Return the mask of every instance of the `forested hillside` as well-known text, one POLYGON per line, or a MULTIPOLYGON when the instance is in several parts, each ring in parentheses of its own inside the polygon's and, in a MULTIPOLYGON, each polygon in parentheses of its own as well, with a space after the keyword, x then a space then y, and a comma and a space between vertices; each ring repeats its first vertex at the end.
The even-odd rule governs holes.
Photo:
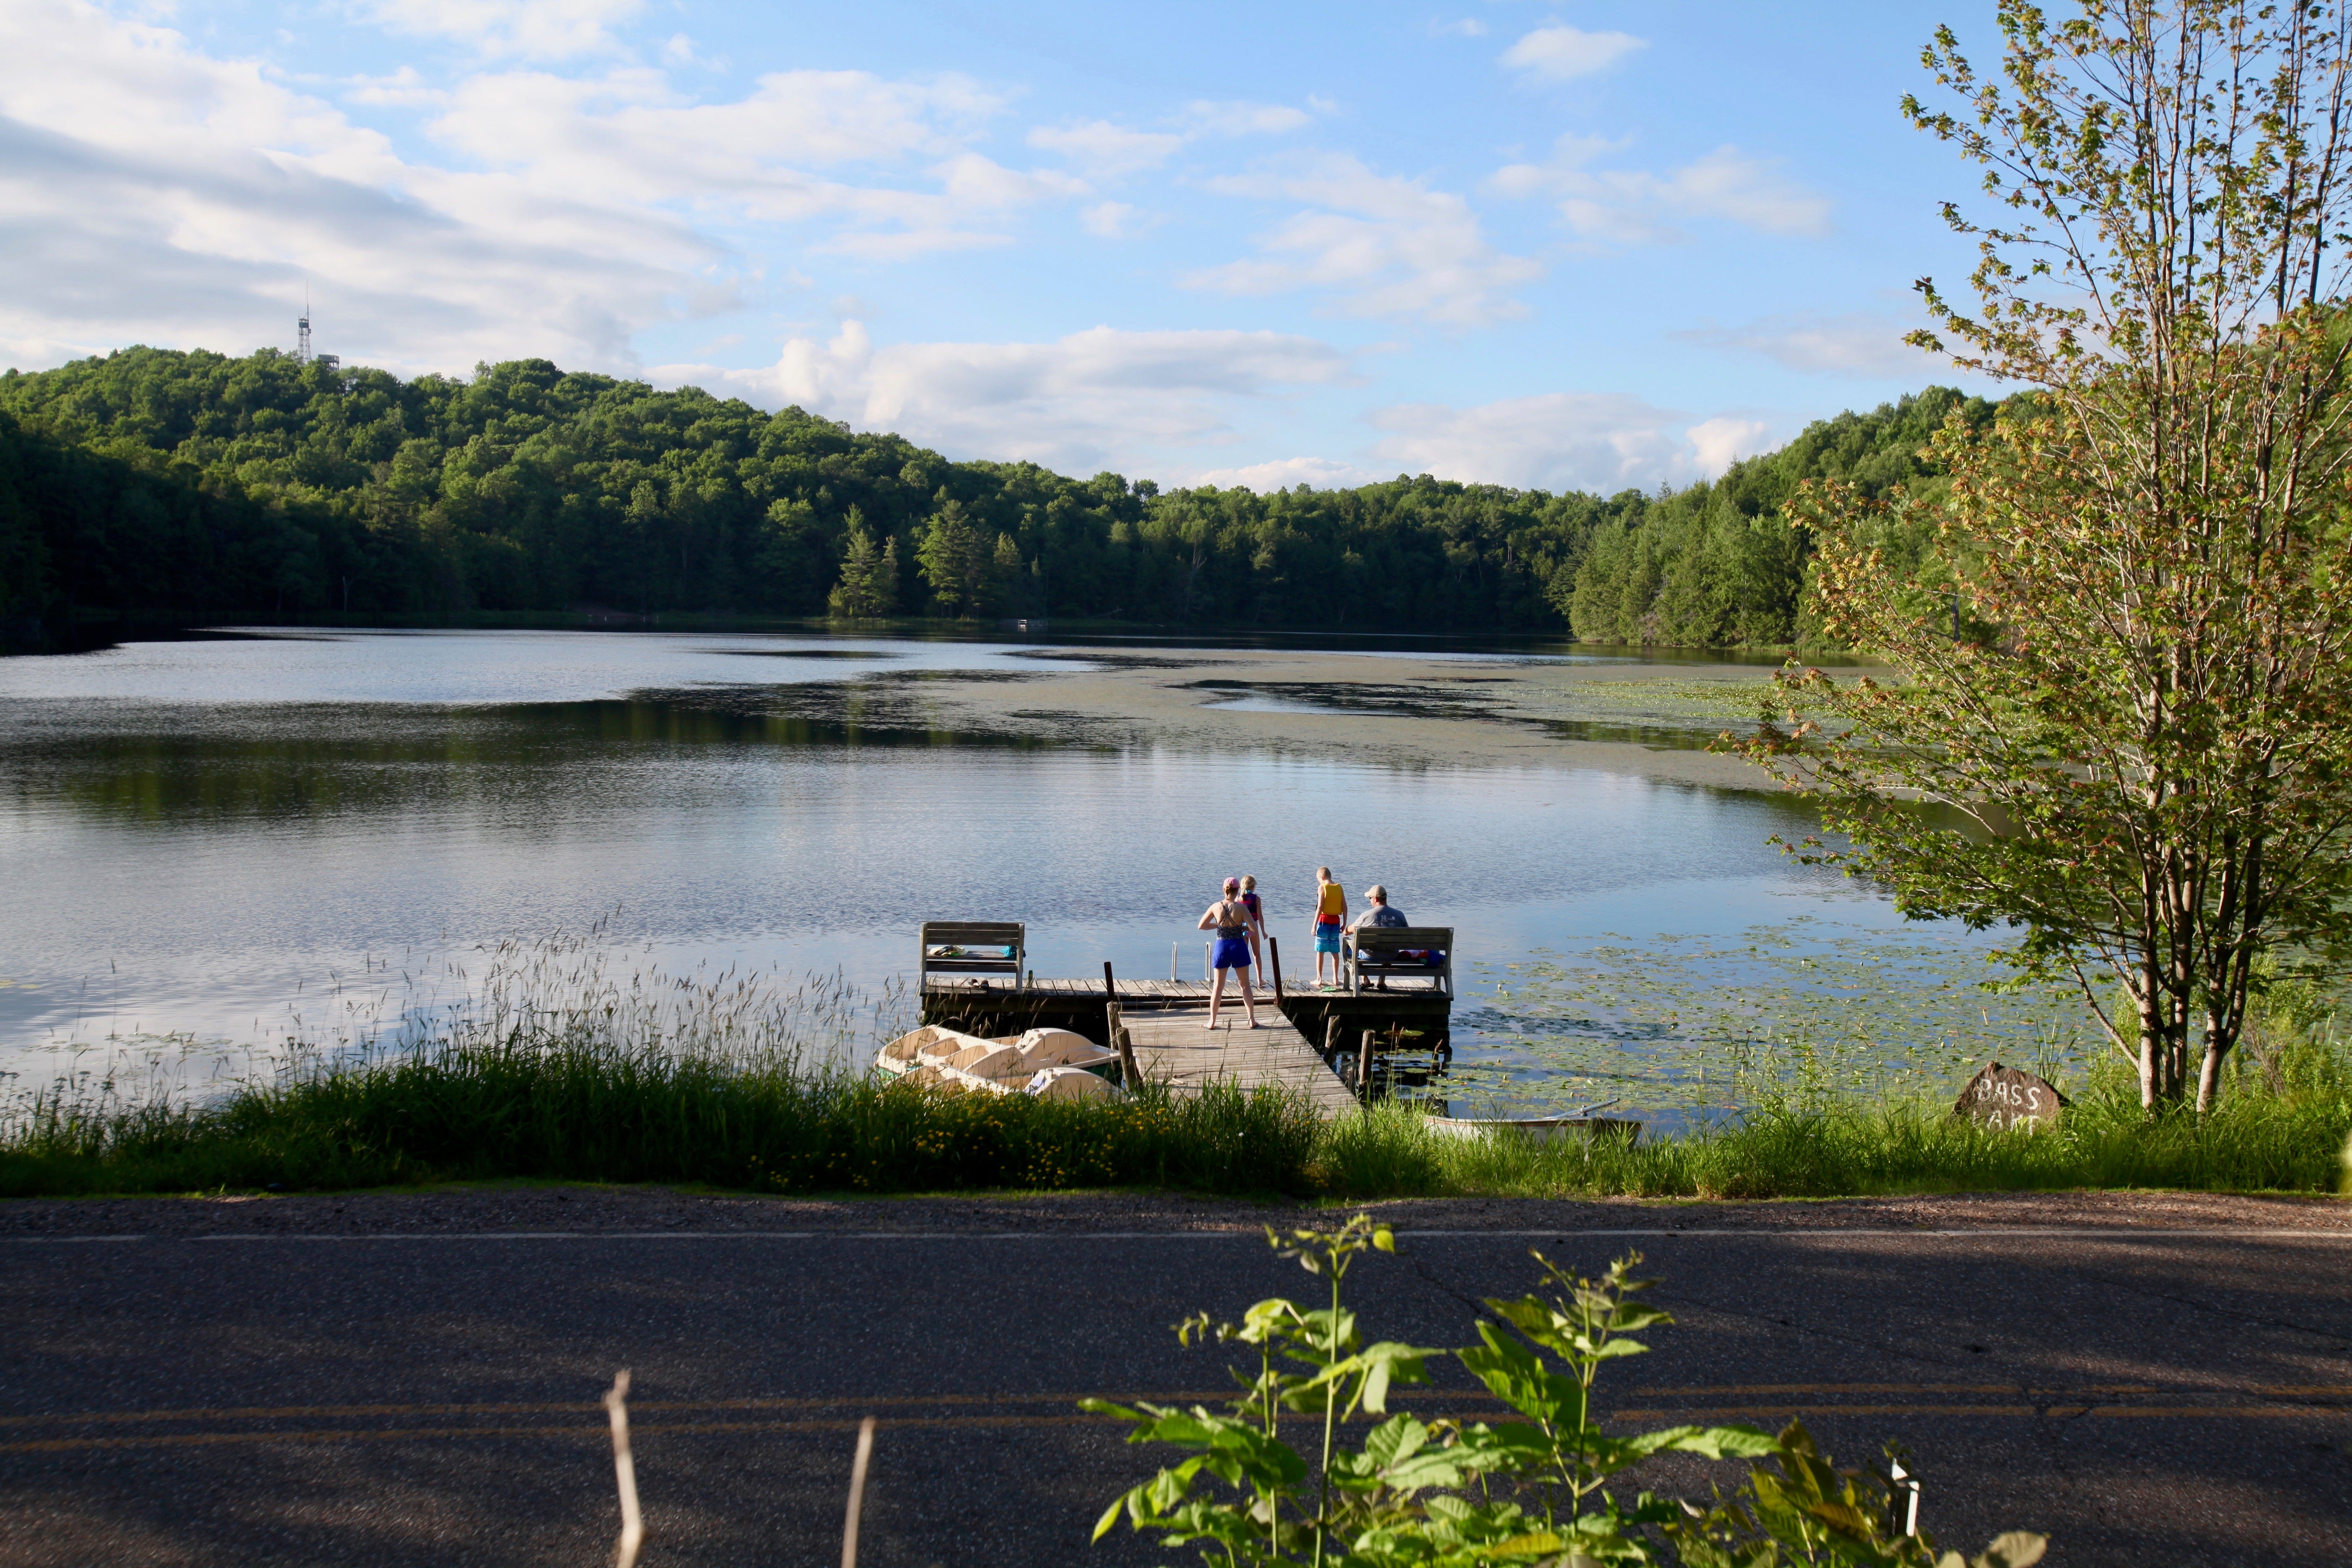
POLYGON ((246 357, 135 348, 46 372, 0 376, 0 620, 55 622, 73 613, 205 616, 554 611, 590 605, 644 614, 1043 616, 1261 626, 1568 631, 1589 640, 1780 645, 1801 634, 1805 545, 1775 510, 1806 475, 1843 473, 1875 489, 1922 474, 1913 454, 1958 395, 1943 390, 1817 425, 1786 449, 1670 496, 1557 494, 1409 478, 1341 491, 1172 490, 1106 474, 1077 480, 1027 464, 950 461, 892 435, 861 434, 821 417, 521 362, 482 367, 468 380, 305 365, 272 350, 246 357))

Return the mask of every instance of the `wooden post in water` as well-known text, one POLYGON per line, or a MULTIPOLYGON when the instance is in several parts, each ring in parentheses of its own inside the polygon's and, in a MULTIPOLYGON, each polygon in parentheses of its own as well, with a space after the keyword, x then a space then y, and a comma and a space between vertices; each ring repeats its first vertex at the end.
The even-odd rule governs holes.
POLYGON ((1358 1087, 1360 1097, 1369 1099, 1371 1062, 1377 1032, 1365 1029, 1362 1033, 1358 1067, 1358 1087))
POLYGON ((1118 1055, 1124 1086, 1129 1094, 1135 1093, 1142 1081, 1133 1052, 1131 1042, 1124 1027, 1111 963, 1106 960, 1104 966, 1107 994, 1107 1023, 1108 1043, 1118 1055))
POLYGON ((1327 1013, 1325 1037, 1322 1051, 1327 1064, 1336 1067, 1336 1057, 1339 1047, 1339 1020, 1336 1012, 1327 1013))
POLYGON ((1278 1007, 1284 1006, 1286 1001, 1279 959, 1278 939, 1267 932, 1266 941, 1269 952, 1274 991, 1278 1007))

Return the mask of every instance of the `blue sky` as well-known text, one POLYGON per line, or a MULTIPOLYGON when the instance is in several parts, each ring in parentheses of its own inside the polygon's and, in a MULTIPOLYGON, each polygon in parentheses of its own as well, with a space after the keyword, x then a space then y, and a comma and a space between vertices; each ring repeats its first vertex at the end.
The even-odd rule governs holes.
POLYGON ((527 355, 896 430, 960 458, 1018 458, 1172 483, 1348 483, 1406 471, 1550 489, 1688 483, 1828 414, 1955 376, 1900 342, 1921 273, 1958 285, 1972 258, 1936 214, 1974 185, 1965 166, 1896 115, 1931 27, 1947 20, 1989 58, 1990 2, 1852 4, 1104 4, 883 0, 819 5, 670 0, 313 0, 289 5, 9 1, 0 11, 0 362, 31 369, 124 344, 289 349, 307 287, 320 349, 410 374, 527 355))

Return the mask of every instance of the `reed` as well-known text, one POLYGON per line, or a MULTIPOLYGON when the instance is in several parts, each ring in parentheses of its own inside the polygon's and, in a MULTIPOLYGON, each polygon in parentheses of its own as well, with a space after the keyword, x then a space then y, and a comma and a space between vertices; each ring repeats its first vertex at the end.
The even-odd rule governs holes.
POLYGON ((1981 1190, 2153 1188, 2331 1193, 2340 1183, 2352 1099, 2315 1091, 2242 1091, 2204 1120, 2183 1114, 2147 1121, 2118 1097, 2089 1097, 2053 1132, 1991 1132, 1919 1103, 1776 1103, 1675 1139, 1536 1146, 1510 1137, 1465 1141, 1436 1135, 1410 1106, 1378 1105, 1324 1125, 1303 1101, 1228 1089, 1183 1099, 1153 1089, 1107 1105, 982 1095, 947 1097, 799 1061, 721 1059, 589 1040, 515 1036, 497 1041, 440 1044, 247 1085, 215 1101, 114 1104, 51 1093, 33 1098, 0 1126, 0 1195, 347 1189, 511 1178, 695 1184, 748 1191, 885 1193, 1138 1187, 1358 1198, 1427 1195, 1757 1198, 1981 1190))
POLYGON ((1536 1145, 1509 1134, 1469 1141, 1440 1136, 1409 1106, 1374 1106, 1330 1129, 1320 1148, 1314 1177, 1324 1191, 1344 1196, 1457 1195, 1743 1199, 2011 1190, 2130 1189, 2333 1193, 2344 1178, 2341 1151, 2352 1131, 2352 1098, 2315 1093, 2255 1091, 2237 1095, 2202 1121, 2187 1112, 2149 1120, 2116 1097, 2080 1101, 2057 1130, 2027 1133, 1991 1131, 1958 1120, 1943 1106, 1909 1102, 1769 1103, 1682 1136, 1633 1143, 1608 1140, 1536 1145))
POLYGON ((1227 1090, 1181 1100, 1153 1089, 1105 1106, 981 1094, 952 1098, 801 1061, 721 1059, 572 1038, 518 1036, 496 1042, 442 1043, 373 1060, 335 1063, 273 1082, 242 1086, 214 1103, 155 1102, 124 1105, 39 1095, 0 1129, 0 1195, 320 1189, 513 1178, 686 1183, 751 1191, 883 1193, 1147 1185, 1221 1193, 1302 1192, 1318 1131, 1311 1109, 1275 1094, 1227 1090))

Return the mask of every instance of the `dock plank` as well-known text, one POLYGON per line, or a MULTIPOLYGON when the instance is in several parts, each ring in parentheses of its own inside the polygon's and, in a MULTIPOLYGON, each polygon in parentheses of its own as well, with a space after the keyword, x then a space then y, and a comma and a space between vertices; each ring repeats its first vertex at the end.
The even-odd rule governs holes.
POLYGON ((1147 1079, 1168 1080, 1180 1090, 1196 1090, 1212 1082, 1229 1079, 1245 1089, 1265 1086, 1278 1087, 1305 1094, 1326 1119, 1355 1107, 1355 1098, 1298 1030, 1271 1006, 1261 1006, 1259 1029, 1252 1030, 1241 1007, 1228 1004, 1213 1030, 1207 1027, 1207 1006, 1172 1006, 1123 1015, 1139 1068, 1147 1079))

